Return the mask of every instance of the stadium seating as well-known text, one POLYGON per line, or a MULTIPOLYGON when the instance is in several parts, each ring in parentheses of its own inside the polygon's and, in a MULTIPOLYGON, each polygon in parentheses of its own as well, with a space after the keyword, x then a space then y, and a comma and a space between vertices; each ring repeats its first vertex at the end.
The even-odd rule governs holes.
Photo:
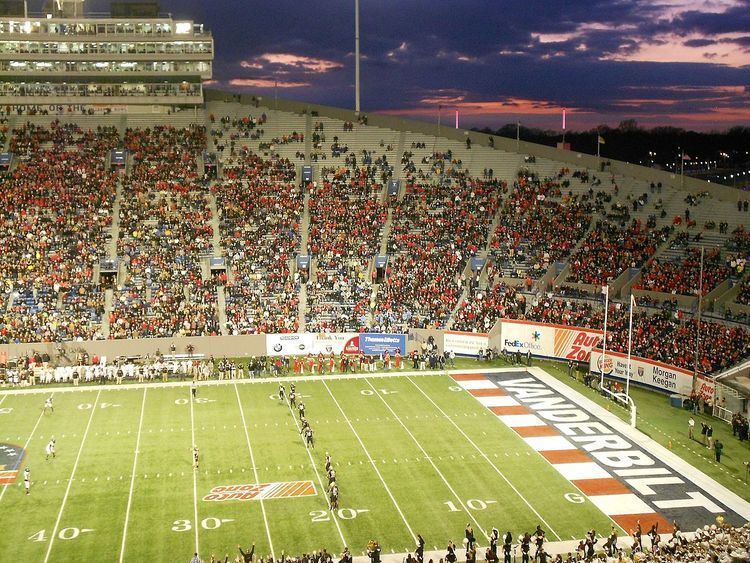
MULTIPOLYGON (((706 297, 727 278, 742 283, 735 303, 750 305, 744 265, 750 250, 743 211, 706 193, 685 195, 675 188, 582 168, 573 170, 554 161, 406 131, 398 131, 311 113, 279 111, 256 99, 254 104, 209 102, 203 111, 127 116, 27 116, 4 119, 8 148, 20 156, 17 166, 3 177, 5 213, 0 221, 2 280, 0 342, 13 342, 308 331, 401 331, 416 326, 487 332, 503 317, 600 327, 602 305, 584 298, 605 281, 622 286, 637 273, 633 287, 663 294, 668 307, 649 295, 640 300, 649 310, 637 312, 636 353, 690 367, 695 326, 690 310, 677 311, 668 295, 695 295, 700 246, 705 246, 703 290, 706 297), (98 259, 115 256, 121 259, 113 289, 103 288, 98 275, 98 259), (119 146, 129 152, 127 172, 119 176, 106 171, 108 151, 119 146), (534 295, 554 283, 565 283, 567 297, 552 296, 533 306, 534 295), (218 179, 203 177, 204 151, 217 154, 218 179), (207 263, 212 255, 226 258, 227 273, 212 274, 207 263), (299 182, 301 165, 314 164, 314 182, 306 187, 299 182), (373 256, 389 255, 383 278, 374 276, 373 256), (385 193, 387 182, 396 179, 402 184, 395 197, 385 193), (298 254, 311 255, 309 271, 297 268, 298 254), (483 269, 471 271, 473 257, 483 258, 483 269)), ((702 353, 701 369, 713 371, 746 356, 747 330, 712 319, 701 328, 718 343, 702 353)), ((623 349, 626 313, 612 309, 610 349, 623 349)))

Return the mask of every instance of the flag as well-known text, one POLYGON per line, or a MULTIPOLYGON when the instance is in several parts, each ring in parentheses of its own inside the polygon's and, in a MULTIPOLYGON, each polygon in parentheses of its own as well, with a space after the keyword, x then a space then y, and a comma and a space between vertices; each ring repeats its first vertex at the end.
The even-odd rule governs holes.
POLYGON ((602 136, 598 136, 597 139, 598 144, 605 144, 605 141, 603 137, 602 136))
POLYGON ((684 154, 683 152, 682 159, 684 161, 689 161, 693 159, 687 154, 684 154))
POLYGON ((634 308, 638 305, 637 304, 634 296, 631 292, 631 307, 634 308))

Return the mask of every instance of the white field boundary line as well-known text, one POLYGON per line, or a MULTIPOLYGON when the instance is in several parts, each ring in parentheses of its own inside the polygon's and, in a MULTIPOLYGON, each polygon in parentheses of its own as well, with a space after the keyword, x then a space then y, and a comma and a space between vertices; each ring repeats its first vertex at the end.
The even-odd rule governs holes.
POLYGON ((425 391, 410 378, 406 379, 440 412, 442 416, 446 418, 477 451, 514 492, 527 506, 536 516, 558 540, 562 540, 561 536, 555 531, 543 517, 520 492, 506 476, 502 472, 489 457, 466 433, 425 391))
MULTIPOLYGON (((42 408, 39 416, 35 424, 24 445, 24 454, 27 451, 31 440, 37 429, 39 424, 44 416, 45 410, 42 408)), ((0 503, 4 496, 6 491, 11 484, 5 484, 0 492, 0 503)), ((53 392, 49 395, 53 397, 53 392)), ((5 396, 2 400, 4 401, 5 396)))
POLYGON ((135 449, 128 499, 123 530, 123 534, 120 551, 119 562, 122 563, 124 557, 127 533, 132 502, 138 457, 140 452, 140 441, 145 408, 147 389, 144 389, 138 428, 135 449))
POLYGON ((471 510, 465 505, 463 501, 449 482, 437 466, 430 455, 424 449, 421 444, 412 433, 399 416, 376 388, 372 384, 368 378, 366 382, 391 413, 396 421, 400 424, 417 446, 454 497, 475 524, 478 530, 485 538, 489 537, 485 530, 477 520, 471 510))
MULTIPOLYGON (((304 382, 354 380, 400 377, 407 377, 446 375, 470 373, 498 373, 509 372, 524 373, 526 368, 496 368, 476 369, 472 368, 463 370, 455 369, 445 371, 435 370, 413 371, 387 371, 351 374, 335 374, 302 376, 264 377, 247 379, 199 381, 201 386, 241 385, 287 382, 304 382)), ((121 385, 116 384, 73 386, 56 386, 51 388, 41 387, 0 390, 0 395, 50 394, 55 393, 84 392, 92 392, 96 390, 110 390, 121 391, 134 390, 146 388, 169 388, 191 386, 191 380, 187 379, 183 381, 172 381, 168 382, 154 381, 146 383, 128 383, 121 385)))
POLYGON ((331 506, 326 487, 324 485, 317 466, 315 462, 310 449, 301 433, 301 429, 296 417, 296 413, 292 409, 291 404, 286 398, 284 400, 290 412, 296 428, 306 450, 321 489, 322 494, 326 502, 327 507, 331 512, 332 518, 335 524, 342 542, 342 548, 348 545, 341 529, 338 516, 335 511, 331 510, 331 506))
POLYGON ((404 523, 409 533, 412 537, 414 542, 417 543, 417 537, 390 489, 383 477, 371 455, 361 438, 353 426, 350 420, 333 394, 326 381, 322 382, 350 429, 362 448, 375 472, 379 478, 384 488, 404 523))
MULTIPOLYGON (((234 388, 240 413, 242 425, 244 432, 247 446, 249 451, 251 464, 253 469, 255 481, 256 483, 260 483, 257 468, 254 457, 254 453, 249 436, 246 420, 237 385, 235 383, 234 388)), ((264 502, 262 495, 259 500, 267 537, 269 542, 269 546, 273 560, 276 560, 274 548, 264 502)))
POLYGON ((47 563, 49 559, 55 538, 57 534, 60 523, 63 513, 72 485, 79 462, 92 421, 97 408, 99 399, 101 394, 101 389, 97 393, 80 445, 74 463, 72 470, 57 517, 50 539, 44 562, 47 563))
POLYGON ((688 479, 746 520, 750 520, 750 504, 739 496, 704 473, 639 430, 633 428, 616 415, 549 374, 541 368, 531 367, 526 370, 531 376, 537 378, 540 382, 557 391, 565 393, 566 397, 594 417, 600 420, 648 452, 673 469, 677 475, 688 479))
POLYGON ((192 458, 193 454, 193 449, 196 445, 195 438, 194 409, 192 393, 191 388, 188 391, 189 396, 192 444, 190 449, 191 463, 193 463, 193 489, 194 511, 194 519, 193 526, 195 533, 195 552, 200 554, 199 545, 199 524, 198 513, 197 490, 197 477, 198 469, 194 466, 194 462, 192 458))

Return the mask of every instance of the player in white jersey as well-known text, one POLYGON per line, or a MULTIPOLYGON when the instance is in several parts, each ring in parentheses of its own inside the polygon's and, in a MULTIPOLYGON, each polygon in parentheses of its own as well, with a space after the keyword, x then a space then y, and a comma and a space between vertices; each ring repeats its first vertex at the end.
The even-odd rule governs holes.
POLYGON ((55 449, 56 445, 56 441, 53 437, 48 443, 46 447, 46 455, 45 459, 49 459, 50 455, 52 458, 56 458, 55 449))
POLYGON ((30 469, 31 468, 27 467, 24 470, 24 482, 25 494, 28 495, 30 494, 30 469))
POLYGON ((54 411, 53 403, 53 399, 50 395, 45 401, 43 410, 45 414, 49 411, 49 412, 53 413, 54 411))

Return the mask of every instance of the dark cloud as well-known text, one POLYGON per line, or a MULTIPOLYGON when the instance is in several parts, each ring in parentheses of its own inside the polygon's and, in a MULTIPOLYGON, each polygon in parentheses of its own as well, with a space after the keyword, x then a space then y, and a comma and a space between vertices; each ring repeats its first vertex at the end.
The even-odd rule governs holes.
MULTIPOLYGON (((750 83, 750 0, 713 2, 685 1, 689 9, 651 0, 468 0, 459 2, 416 0, 360 0, 361 14, 363 107, 368 110, 406 110, 425 118, 435 104, 475 104, 475 108, 519 112, 518 116, 503 113, 470 115, 475 124, 510 121, 520 117, 531 123, 545 124, 558 106, 571 108, 573 127, 637 117, 642 122, 723 127, 730 118, 750 125, 749 103, 741 87, 750 83), (731 6, 722 13, 708 13, 720 4, 731 6), (704 116, 701 123, 684 115, 704 116)), ((353 1, 302 2, 291 0, 161 0, 163 10, 207 24, 216 42, 215 78, 222 87, 267 93, 283 83, 283 96, 345 107, 353 106, 353 1)), ((109 0, 86 0, 90 10, 105 11, 109 0)))

